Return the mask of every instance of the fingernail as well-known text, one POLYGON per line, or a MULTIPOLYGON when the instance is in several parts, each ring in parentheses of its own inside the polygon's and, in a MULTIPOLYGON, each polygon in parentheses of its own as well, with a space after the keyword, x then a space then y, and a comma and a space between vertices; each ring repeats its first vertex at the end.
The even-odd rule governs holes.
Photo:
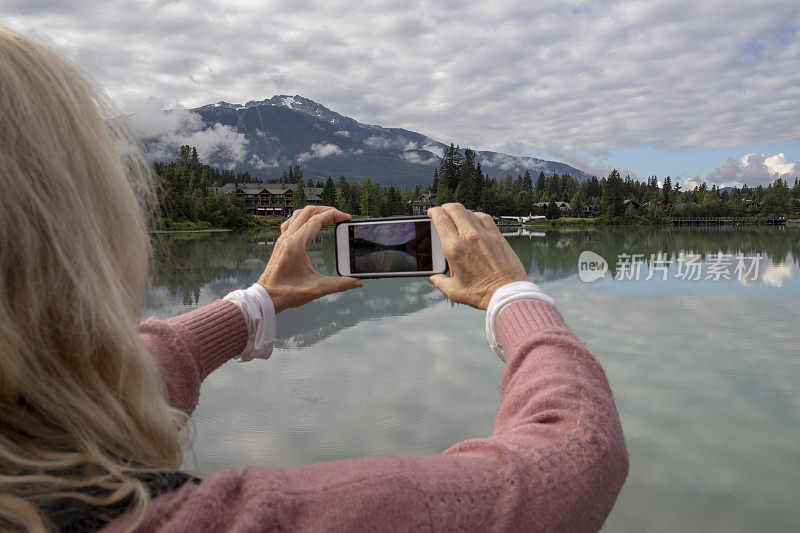
POLYGON ((364 284, 363 281, 359 280, 358 279, 355 283, 355 287, 363 287, 364 284))

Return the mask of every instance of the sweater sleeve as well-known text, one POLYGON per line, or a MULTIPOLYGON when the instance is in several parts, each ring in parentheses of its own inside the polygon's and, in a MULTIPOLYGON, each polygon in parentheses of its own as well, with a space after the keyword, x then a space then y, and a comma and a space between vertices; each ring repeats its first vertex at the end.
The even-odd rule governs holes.
POLYGON ((440 455, 428 457, 388 456, 301 466, 288 469, 252 467, 239 474, 231 470, 215 473, 201 483, 155 499, 142 529, 152 531, 238 530, 247 531, 278 529, 298 531, 589 531, 601 529, 626 478, 629 464, 619 417, 602 367, 564 323, 556 308, 547 302, 524 300, 505 306, 497 320, 498 338, 508 361, 501 383, 501 402, 491 436, 460 442, 440 455))
POLYGON ((169 401, 174 406, 191 414, 198 403, 201 383, 211 372, 243 351, 248 341, 248 331, 242 312, 233 302, 218 300, 212 303, 185 314, 166 320, 151 318, 139 326, 140 338, 152 355, 163 379, 169 401))

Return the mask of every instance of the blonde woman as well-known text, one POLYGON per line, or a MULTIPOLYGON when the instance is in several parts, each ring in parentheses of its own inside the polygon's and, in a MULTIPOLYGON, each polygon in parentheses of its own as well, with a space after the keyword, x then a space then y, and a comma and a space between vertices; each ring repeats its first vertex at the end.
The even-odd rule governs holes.
POLYGON ((488 216, 450 204, 430 210, 453 274, 430 278, 452 300, 486 310, 490 345, 506 362, 500 406, 491 436, 458 443, 438 456, 369 458, 284 469, 254 466, 240 474, 228 469, 201 480, 180 472, 188 418, 197 403, 201 381, 223 362, 271 352, 276 314, 330 293, 358 287, 359 280, 322 276, 313 270, 304 251, 322 226, 350 218, 333 208, 313 207, 298 211, 286 222, 260 282, 180 317, 137 325, 147 284, 152 183, 149 169, 111 104, 67 60, 24 37, 0 28, 0 530, 210 531, 287 529, 296 531, 483 530, 595 530, 601 528, 627 475, 628 460, 617 411, 602 368, 564 323, 552 300, 533 283, 488 216))

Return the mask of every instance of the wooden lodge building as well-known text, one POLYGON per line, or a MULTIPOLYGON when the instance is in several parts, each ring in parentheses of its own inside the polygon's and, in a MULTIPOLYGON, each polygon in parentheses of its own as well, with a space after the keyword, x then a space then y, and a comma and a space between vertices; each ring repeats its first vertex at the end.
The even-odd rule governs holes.
MULTIPOLYGON (((243 198, 245 202, 245 208, 248 213, 258 215, 285 216, 292 216, 292 199, 296 185, 290 184, 228 183, 220 187, 209 187, 209 191, 217 195, 234 193, 238 197, 243 198)), ((321 205, 322 188, 311 188, 305 187, 308 205, 321 205)))
POLYGON ((431 193, 432 194, 423 194, 416 200, 412 201, 412 215, 423 215, 427 213, 427 210, 436 205, 435 199, 435 195, 431 193))

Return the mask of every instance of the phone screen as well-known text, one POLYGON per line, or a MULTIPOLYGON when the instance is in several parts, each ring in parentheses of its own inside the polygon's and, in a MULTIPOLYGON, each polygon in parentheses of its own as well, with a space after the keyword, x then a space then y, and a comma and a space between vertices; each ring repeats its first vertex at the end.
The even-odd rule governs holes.
POLYGON ((349 226, 350 265, 352 274, 367 273, 376 273, 431 271, 433 267, 431 229, 431 221, 404 221, 394 223, 354 224, 349 226))

